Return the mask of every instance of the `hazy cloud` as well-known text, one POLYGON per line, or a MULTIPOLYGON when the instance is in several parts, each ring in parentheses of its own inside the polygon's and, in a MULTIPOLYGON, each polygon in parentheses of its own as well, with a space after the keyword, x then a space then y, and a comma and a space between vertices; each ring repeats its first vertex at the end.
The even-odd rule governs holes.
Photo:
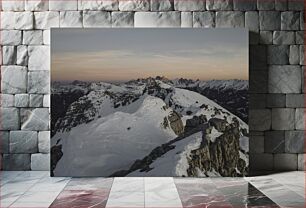
POLYGON ((172 78, 186 77, 187 78, 208 80, 209 79, 248 79, 248 53, 247 32, 243 30, 237 31, 227 29, 210 31, 206 30, 199 32, 199 30, 183 30, 185 34, 189 34, 194 37, 189 39, 185 37, 185 41, 182 42, 180 34, 181 29, 171 30, 158 29, 128 30, 106 29, 77 31, 73 37, 73 29, 61 31, 56 33, 52 32, 52 80, 101 80, 105 81, 110 80, 124 80, 133 79, 137 77, 142 77, 162 75, 172 78), (228 43, 225 39, 239 35, 241 41, 232 41, 228 43), (93 45, 97 35, 101 39, 97 44, 99 47, 93 45), (107 34, 113 36, 103 39, 103 36, 107 34), (221 31, 224 35, 224 39, 219 37, 221 31), (215 44, 217 35, 220 42, 215 44), (119 35, 123 38, 118 39, 119 35))

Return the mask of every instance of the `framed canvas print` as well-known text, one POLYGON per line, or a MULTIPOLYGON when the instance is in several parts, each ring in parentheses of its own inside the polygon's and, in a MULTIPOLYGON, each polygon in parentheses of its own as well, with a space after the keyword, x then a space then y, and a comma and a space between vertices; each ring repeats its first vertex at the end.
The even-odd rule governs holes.
POLYGON ((244 29, 172 29, 168 28, 158 29, 120 29, 101 28, 99 29, 52 29, 51 36, 51 176, 58 176, 174 176, 183 177, 244 176, 248 174, 249 160, 248 117, 248 31, 244 29))

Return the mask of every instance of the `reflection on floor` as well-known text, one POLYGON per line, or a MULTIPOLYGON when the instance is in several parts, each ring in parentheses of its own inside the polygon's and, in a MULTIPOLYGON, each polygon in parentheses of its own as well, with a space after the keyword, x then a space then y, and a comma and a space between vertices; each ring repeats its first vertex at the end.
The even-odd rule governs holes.
POLYGON ((118 208, 122 207, 131 208, 139 208, 143 207, 156 208, 212 208, 229 207, 233 208, 252 207, 270 208, 273 207, 285 207, 300 208, 305 207, 305 172, 291 172, 258 177, 236 178, 168 178, 170 177, 147 178, 50 178, 48 172, 32 172, 12 171, 12 172, 1 172, 1 207, 36 208, 42 208, 46 207, 57 208, 69 208, 73 207, 78 208, 118 208))
POLYGON ((255 207, 255 206, 268 207, 280 207, 252 185, 246 181, 242 179, 218 179, 210 181, 204 180, 198 182, 194 180, 186 179, 188 180, 176 180, 178 191, 182 201, 183 207, 246 207, 250 206, 255 207))

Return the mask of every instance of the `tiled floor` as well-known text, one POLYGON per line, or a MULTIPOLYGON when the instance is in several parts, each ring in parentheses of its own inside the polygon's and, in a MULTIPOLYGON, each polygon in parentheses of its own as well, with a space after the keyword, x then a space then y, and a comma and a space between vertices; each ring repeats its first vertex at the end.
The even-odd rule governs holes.
POLYGON ((0 207, 37 208, 51 207, 56 208, 138 208, 146 207, 153 208, 211 208, 228 207, 232 208, 253 207, 267 208, 274 207, 285 207, 300 208, 305 207, 305 172, 291 172, 258 177, 236 178, 203 178, 199 179, 191 178, 167 178, 169 177, 148 178, 50 178, 48 172, 30 172, 14 171, 12 172, 1 172, 1 190, 0 207))

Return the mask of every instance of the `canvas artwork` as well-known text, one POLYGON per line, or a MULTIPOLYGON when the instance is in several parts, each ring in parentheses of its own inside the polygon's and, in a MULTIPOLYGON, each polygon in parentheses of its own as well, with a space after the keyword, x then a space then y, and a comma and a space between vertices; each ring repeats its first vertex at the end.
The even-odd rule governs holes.
POLYGON ((248 31, 244 29, 172 29, 168 28, 132 29, 99 28, 95 29, 52 29, 51 34, 51 94, 51 176, 101 176, 105 177, 122 176, 167 176, 190 177, 232 176, 244 176, 248 174, 249 160, 248 117, 248 31))

